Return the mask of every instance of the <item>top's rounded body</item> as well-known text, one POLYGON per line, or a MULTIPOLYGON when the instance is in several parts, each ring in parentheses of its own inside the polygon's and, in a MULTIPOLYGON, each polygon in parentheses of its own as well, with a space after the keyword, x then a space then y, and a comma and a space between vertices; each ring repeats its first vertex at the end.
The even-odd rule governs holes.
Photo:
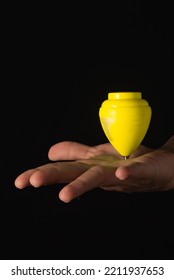
POLYGON ((113 146, 122 156, 126 157, 130 156, 133 152, 140 144, 145 136, 149 126, 151 118, 152 112, 151 108, 146 100, 142 99, 142 95, 141 92, 113 92, 108 94, 108 99, 103 102, 99 110, 99 116, 102 127, 109 141, 113 146))

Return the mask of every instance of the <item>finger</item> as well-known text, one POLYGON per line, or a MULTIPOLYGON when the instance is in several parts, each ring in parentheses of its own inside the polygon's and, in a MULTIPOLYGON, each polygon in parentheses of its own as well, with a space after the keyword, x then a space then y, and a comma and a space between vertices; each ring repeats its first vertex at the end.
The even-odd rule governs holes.
POLYGON ((35 187, 38 187, 46 185, 50 185, 58 183, 65 183, 69 182, 73 180, 77 177, 79 176, 89 168, 89 165, 83 164, 84 163, 72 162, 63 162, 59 163, 50 163, 37 168, 29 170, 18 176, 18 177, 15 182, 16 187, 21 189, 27 186, 31 185, 35 187))
POLYGON ((31 184, 30 185, 30 180, 29 180, 31 176, 35 171, 37 169, 32 169, 28 170, 19 175, 15 180, 14 185, 15 183, 16 188, 21 189, 25 188, 26 186, 30 186, 31 184))
POLYGON ((93 147, 79 143, 70 141, 66 141, 55 144, 51 147, 48 153, 48 156, 50 160, 71 160, 88 159, 95 156, 105 154, 110 155, 117 156, 121 157, 118 153, 113 147, 110 143, 103 144, 99 145, 93 147))
POLYGON ((119 181, 115 176, 115 168, 108 168, 101 166, 94 166, 90 168, 75 180, 73 181, 62 189, 59 194, 59 198, 63 201, 65 202, 69 202, 73 199, 78 197, 87 192, 98 187, 101 187, 106 185, 107 184, 112 184, 118 181, 119 181))
POLYGON ((57 160, 73 160, 85 158, 87 157, 90 149, 90 147, 86 145, 75 142, 69 141, 65 141, 56 144, 51 147, 48 153, 48 155, 49 159, 54 161, 57 160))
POLYGON ((60 199, 65 202, 69 202, 73 199, 77 197, 78 197, 84 193, 89 191, 97 187, 101 184, 103 179, 103 175, 101 173, 101 169, 99 166, 95 166, 93 167, 92 167, 83 174, 80 176, 75 180, 66 186, 60 191, 59 196, 60 199))

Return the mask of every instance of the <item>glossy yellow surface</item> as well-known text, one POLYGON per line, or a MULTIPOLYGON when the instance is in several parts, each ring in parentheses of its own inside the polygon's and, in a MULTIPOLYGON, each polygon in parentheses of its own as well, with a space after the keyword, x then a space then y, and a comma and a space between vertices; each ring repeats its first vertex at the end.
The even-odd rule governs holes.
POLYGON ((102 127, 109 141, 113 146, 122 156, 126 157, 130 156, 139 145, 140 145, 146 134, 150 123, 152 112, 151 108, 146 100, 142 99, 142 95, 141 92, 112 92, 108 94, 108 99, 103 102, 99 110, 99 116, 102 127))

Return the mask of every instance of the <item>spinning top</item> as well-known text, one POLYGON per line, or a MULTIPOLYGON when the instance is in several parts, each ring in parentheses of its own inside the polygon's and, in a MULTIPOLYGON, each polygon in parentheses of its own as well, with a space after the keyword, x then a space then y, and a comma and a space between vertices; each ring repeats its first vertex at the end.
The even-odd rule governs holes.
POLYGON ((126 159, 128 158, 141 143, 146 134, 150 123, 152 112, 151 108, 146 100, 142 99, 142 95, 141 92, 112 92, 108 94, 108 99, 103 102, 99 110, 99 116, 101 124, 105 134, 109 141, 116 150, 126 159))

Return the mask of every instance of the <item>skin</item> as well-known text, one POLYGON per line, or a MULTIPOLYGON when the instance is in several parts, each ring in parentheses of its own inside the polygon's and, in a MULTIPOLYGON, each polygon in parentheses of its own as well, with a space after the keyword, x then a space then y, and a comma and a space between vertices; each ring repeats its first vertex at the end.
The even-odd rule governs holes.
POLYGON ((16 178, 15 185, 18 189, 22 189, 28 186, 38 187, 60 183, 66 183, 59 193, 60 200, 67 203, 87 192, 97 187, 110 191, 115 191, 131 193, 132 192, 141 192, 168 191, 174 189, 174 136, 172 136, 163 146, 158 149, 153 150, 142 145, 140 145, 132 155, 125 161, 112 146, 110 143, 102 144, 97 146, 91 147, 80 143, 68 141, 60 142, 52 146, 48 153, 48 158, 53 162, 25 171, 16 178))

